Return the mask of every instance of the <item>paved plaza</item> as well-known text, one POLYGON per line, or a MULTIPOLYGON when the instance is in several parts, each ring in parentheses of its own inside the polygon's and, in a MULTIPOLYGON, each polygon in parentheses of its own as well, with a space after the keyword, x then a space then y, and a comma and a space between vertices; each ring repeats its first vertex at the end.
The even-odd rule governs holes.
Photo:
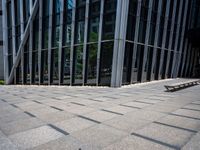
POLYGON ((22 150, 26 149, 35 150, 166 150, 176 149, 193 150, 200 150, 200 85, 195 86, 175 92, 165 92, 164 85, 179 82, 186 79, 171 79, 167 80, 126 86, 121 88, 95 87, 75 87, 53 86, 19 86, 15 85, 5 86, 0 86, 0 150, 22 150))

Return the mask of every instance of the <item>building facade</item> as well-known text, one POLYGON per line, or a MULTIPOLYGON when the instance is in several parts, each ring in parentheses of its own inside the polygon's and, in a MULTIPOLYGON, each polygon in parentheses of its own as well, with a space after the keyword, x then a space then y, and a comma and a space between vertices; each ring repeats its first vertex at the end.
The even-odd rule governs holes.
POLYGON ((190 37, 193 27, 191 22, 198 19, 194 18, 194 14, 199 15, 199 0, 2 0, 3 10, 3 26, 5 75, 5 80, 7 84, 36 84, 40 85, 44 84, 51 85, 106 85, 114 87, 119 87, 123 85, 175 77, 192 77, 200 56, 199 47, 194 45, 190 37))

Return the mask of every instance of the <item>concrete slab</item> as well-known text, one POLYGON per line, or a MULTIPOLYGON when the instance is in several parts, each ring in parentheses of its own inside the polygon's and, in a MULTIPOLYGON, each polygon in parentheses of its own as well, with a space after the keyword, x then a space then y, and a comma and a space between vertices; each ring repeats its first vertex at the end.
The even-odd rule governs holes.
POLYGON ((66 120, 68 120, 76 116, 68 112, 62 111, 58 111, 58 112, 43 114, 37 115, 36 117, 43 121, 47 123, 52 123, 50 124, 54 123, 59 122, 66 120))
POLYGON ((3 124, 0 124, 0 128, 6 135, 10 135, 20 132, 35 128, 45 124, 45 123, 40 120, 36 118, 31 117, 31 118, 28 119, 18 120, 11 122, 3 124))
POLYGON ((169 115, 163 118, 158 121, 159 122, 170 125, 177 127, 184 128, 189 130, 193 130, 198 132, 200 129, 200 120, 199 120, 188 118, 177 116, 169 115))
POLYGON ((138 130, 151 123, 151 121, 139 119, 137 118, 133 120, 130 119, 122 116, 118 117, 117 117, 107 121, 102 124, 104 124, 108 125, 117 129, 121 130, 130 134, 134 131, 138 130))
POLYGON ((200 119, 200 112, 198 111, 191 110, 185 109, 179 109, 176 111, 172 112, 172 114, 174 114, 188 117, 200 119))
POLYGON ((130 136, 126 138, 125 138, 120 141, 113 144, 103 149, 104 150, 173 150, 173 149, 166 146, 161 145, 144 139, 134 136, 130 136))
POLYGON ((81 144, 78 140, 73 137, 69 135, 69 136, 58 138, 60 139, 54 140, 49 142, 36 147, 32 149, 29 150, 79 150, 81 146, 81 144))

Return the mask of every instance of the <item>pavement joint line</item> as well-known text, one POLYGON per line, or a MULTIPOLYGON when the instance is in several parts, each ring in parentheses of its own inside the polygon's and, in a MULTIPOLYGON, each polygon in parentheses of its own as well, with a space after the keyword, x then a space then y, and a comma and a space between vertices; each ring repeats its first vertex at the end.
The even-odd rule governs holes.
POLYGON ((98 102, 102 102, 104 101, 98 100, 94 100, 96 99, 89 98, 88 100, 96 101, 98 102))
POLYGON ((69 136, 69 133, 63 130, 52 124, 49 124, 47 125, 59 132, 67 136, 68 134, 69 136))
POLYGON ((9 104, 12 106, 16 108, 17 108, 19 107, 14 104, 9 104))
POLYGON ((196 120, 200 120, 200 118, 193 117, 182 115, 170 113, 168 114, 171 115, 182 117, 196 120))
POLYGON ((144 139, 158 144, 161 145, 171 148, 176 149, 174 150, 178 150, 182 149, 178 147, 177 146, 166 143, 152 138, 148 137, 135 133, 131 133, 131 135, 133 135, 137 137, 143 138, 144 139))
POLYGON ((2 99, 0 99, 4 102, 8 102, 6 100, 2 99))
POLYGON ((27 99, 27 98, 23 96, 20 98, 26 99, 27 99))
POLYGON ((189 104, 196 105, 200 105, 200 104, 195 103, 191 103, 189 104))
POLYGON ((101 111, 103 111, 115 114, 120 115, 124 115, 124 114, 112 111, 104 109, 101 109, 101 111))
POLYGON ((50 106, 51 108, 61 111, 65 111, 62 109, 58 108, 54 106, 50 106))
POLYGON ((194 133, 197 133, 198 131, 186 128, 184 128, 172 125, 163 123, 156 121, 153 122, 153 123, 161 125, 170 127, 178 129, 183 130, 194 133))
POLYGON ((141 109, 140 107, 131 106, 122 104, 120 104, 120 106, 129 107, 130 108, 141 109))
POLYGON ((102 96, 105 98, 114 99, 118 99, 113 97, 108 96, 102 96))
POLYGON ((61 99, 54 97, 50 97, 53 99, 59 100, 60 102, 61 99))
POLYGON ((200 110, 196 109, 188 108, 182 107, 184 108, 179 108, 182 109, 195 111, 199 111, 200 113, 200 110))
POLYGON ((157 98, 146 97, 145 99, 154 100, 160 101, 164 101, 166 100, 162 100, 157 98))
POLYGON ((69 103, 81 106, 86 106, 86 105, 79 103, 75 102, 71 102, 69 103))
POLYGON ((24 111, 24 113, 32 117, 36 117, 36 116, 30 113, 31 112, 24 111))
POLYGON ((87 117, 81 115, 77 115, 78 117, 84 119, 94 122, 98 124, 100 124, 102 123, 98 121, 87 117))
POLYGON ((142 101, 134 100, 136 101, 132 101, 135 102, 147 104, 150 104, 151 105, 155 103, 144 102, 142 101))
POLYGON ((34 100, 32 101, 35 102, 39 104, 43 104, 41 102, 34 100))

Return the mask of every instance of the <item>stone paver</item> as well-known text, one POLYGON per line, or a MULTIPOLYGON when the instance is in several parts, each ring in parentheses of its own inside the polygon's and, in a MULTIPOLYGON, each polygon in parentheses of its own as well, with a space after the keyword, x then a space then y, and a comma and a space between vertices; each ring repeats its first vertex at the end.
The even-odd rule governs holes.
POLYGON ((131 137, 132 136, 125 138, 120 141, 113 144, 103 149, 104 150, 173 150, 173 149, 166 146, 161 145, 141 138, 133 136, 131 137))
POLYGON ((174 92, 165 92, 164 85, 187 80, 188 79, 167 79, 169 80, 156 81, 145 83, 126 86, 119 88, 97 87, 78 87, 56 86, 19 86, 15 85, 5 86, 0 86, 0 150, 21 150, 25 149, 34 150, 52 150, 56 149, 65 150, 130 150, 134 149, 141 150, 149 150, 153 149, 158 150, 172 149, 199 150, 200 132, 200 85, 174 92))
POLYGON ((9 137, 14 144, 21 149, 23 149, 32 148, 45 143, 49 142, 49 141, 57 139, 63 136, 63 134, 55 130, 48 126, 44 126, 37 128, 27 131, 19 133, 9 136, 9 137))

